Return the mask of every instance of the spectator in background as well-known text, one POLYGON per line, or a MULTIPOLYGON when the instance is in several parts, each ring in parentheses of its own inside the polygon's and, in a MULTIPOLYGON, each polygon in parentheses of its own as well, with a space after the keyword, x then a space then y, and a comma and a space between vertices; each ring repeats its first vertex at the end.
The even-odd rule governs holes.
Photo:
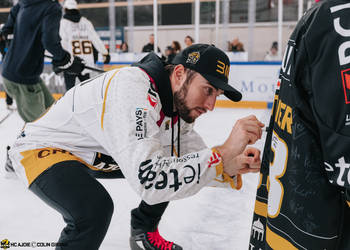
POLYGON ((271 47, 269 51, 267 53, 264 59, 266 61, 280 61, 281 59, 278 55, 278 44, 275 40, 275 42, 273 42, 271 47))
MULTIPOLYGON (((62 20, 61 18, 60 33, 62 46, 72 55, 81 57, 85 62, 89 66, 94 67, 95 65, 94 61, 93 46, 100 53, 104 56, 104 63, 107 64, 110 62, 110 56, 99 36, 96 32, 91 22, 86 18, 81 15, 78 9, 77 2, 74 0, 66 0, 63 5, 64 9, 64 14, 62 20)), ((89 79, 91 70, 85 69, 78 75, 73 75, 67 72, 64 72, 65 86, 66 84, 66 91, 75 86, 76 77, 81 81, 89 79)))
MULTIPOLYGON (((154 34, 150 34, 149 39, 149 43, 144 46, 143 47, 142 52, 149 52, 154 51, 154 34)), ((160 52, 160 48, 158 46, 157 50, 158 48, 158 52, 160 52)))
POLYGON ((120 52, 125 53, 129 52, 128 44, 125 42, 123 42, 121 46, 121 48, 120 52))
POLYGON ((187 35, 184 40, 184 41, 186 45, 186 47, 187 47, 191 46, 194 42, 194 40, 191 36, 187 35))
POLYGON ((181 52, 181 46, 179 42, 177 41, 173 41, 171 46, 173 49, 175 54, 179 54, 177 53, 181 52))
POLYGON ((244 46, 242 42, 238 40, 240 39, 236 38, 231 42, 231 50, 229 51, 236 52, 244 52, 245 50, 244 51, 244 46))
POLYGON ((172 63, 172 61, 176 55, 174 48, 171 46, 167 46, 165 52, 166 62, 170 64, 172 63))
POLYGON ((231 41, 226 41, 227 51, 231 51, 230 52, 232 51, 232 46, 231 41))

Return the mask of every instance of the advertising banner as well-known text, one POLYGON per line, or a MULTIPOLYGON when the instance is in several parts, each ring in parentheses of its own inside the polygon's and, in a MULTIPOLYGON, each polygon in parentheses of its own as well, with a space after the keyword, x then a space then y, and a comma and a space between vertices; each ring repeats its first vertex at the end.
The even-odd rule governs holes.
MULTIPOLYGON (((243 97, 241 102, 235 103, 230 102, 226 97, 222 96, 218 97, 218 102, 219 106, 232 107, 242 107, 263 108, 270 107, 274 97, 274 93, 277 85, 278 75, 280 67, 280 62, 231 62, 229 79, 229 83, 242 93, 243 97)), ((52 66, 50 62, 45 62, 44 71, 41 77, 47 85, 51 93, 63 94, 65 91, 65 87, 63 74, 56 75, 52 70, 52 66)), ((113 62, 108 65, 103 66, 103 64, 96 65, 97 68, 102 68, 105 70, 110 70, 116 68, 124 67, 129 65, 132 63, 123 60, 123 62, 113 62)), ((4 90, 3 85, 0 84, 0 91, 4 90)), ((2 78, 0 78, 1 83, 2 83, 2 78)), ((1 70, 1 63, 0 65, 0 72, 1 70)))

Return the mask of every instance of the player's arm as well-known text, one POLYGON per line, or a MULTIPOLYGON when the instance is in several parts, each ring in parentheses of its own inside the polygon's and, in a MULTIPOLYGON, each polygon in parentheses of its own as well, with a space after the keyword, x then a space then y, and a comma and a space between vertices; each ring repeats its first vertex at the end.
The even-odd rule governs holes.
MULTIPOLYGON (((260 168, 261 163, 260 156, 260 152, 258 149, 251 147, 244 149, 233 161, 243 161, 247 162, 245 166, 240 169, 235 175, 237 185, 233 185, 232 181, 228 177, 230 176, 221 176, 224 178, 216 178, 207 185, 210 186, 230 188, 235 186, 239 189, 242 184, 242 180, 240 175, 250 172, 258 172, 260 168)), ((200 135, 193 129, 193 124, 186 124, 181 128, 181 134, 180 138, 181 144, 180 150, 182 154, 203 150, 207 147, 200 135)), ((216 146, 213 148, 217 150, 216 146)))
POLYGON ((17 4, 11 8, 7 21, 2 28, 0 32, 1 33, 0 40, 6 39, 7 35, 12 34, 13 34, 15 22, 17 15, 18 12, 20 7, 19 4, 17 4))
POLYGON ((89 37, 93 45, 96 49, 97 51, 103 55, 104 59, 104 63, 107 64, 110 62, 110 57, 109 53, 105 47, 99 36, 95 30, 91 22, 85 18, 84 19, 88 28, 88 31, 89 37))
MULTIPOLYGON (((103 145, 109 153, 118 163, 123 173, 132 187, 146 202, 151 204, 183 198, 197 193, 204 186, 211 185, 212 181, 217 178, 223 182, 231 183, 233 188, 239 188, 237 178, 232 178, 228 175, 223 175, 224 171, 223 161, 219 152, 215 149, 206 148, 176 157, 167 157, 161 142, 160 131, 157 122, 160 118, 157 106, 151 106, 147 99, 148 89, 148 80, 146 74, 125 71, 121 71, 118 76, 110 83, 106 101, 105 108, 109 112, 104 114, 103 128, 107 145, 103 145)), ((238 159, 235 166, 242 164, 238 159)))
POLYGON ((70 27, 67 27, 67 22, 62 18, 60 22, 59 33, 60 39, 61 37, 61 43, 62 47, 66 50, 69 51, 69 44, 68 44, 70 41, 69 37, 66 31, 70 27))
POLYGON ((61 15, 61 10, 54 5, 48 9, 43 17, 41 30, 42 32, 42 43, 45 49, 49 51, 53 56, 53 60, 58 61, 62 61, 66 58, 70 57, 69 53, 62 48, 61 41, 59 34, 61 15))

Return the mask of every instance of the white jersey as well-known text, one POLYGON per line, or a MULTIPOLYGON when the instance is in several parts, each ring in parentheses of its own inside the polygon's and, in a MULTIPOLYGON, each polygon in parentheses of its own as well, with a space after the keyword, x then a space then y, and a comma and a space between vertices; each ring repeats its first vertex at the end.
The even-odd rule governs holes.
POLYGON ((92 165, 97 151, 109 155, 116 161, 131 186, 147 203, 152 204, 181 198, 195 194, 204 186, 225 186, 239 189, 243 183, 240 175, 232 179, 223 173, 223 165, 219 153, 214 149, 207 148, 200 136, 193 129, 193 125, 181 120, 180 137, 181 146, 180 151, 174 153, 182 155, 171 157, 172 133, 173 128, 174 145, 177 145, 178 131, 178 121, 173 121, 175 126, 171 127, 171 118, 164 115, 159 95, 151 86, 150 78, 144 71, 137 67, 127 67, 120 70, 113 70, 100 75, 93 79, 84 82, 71 89, 48 110, 41 118, 34 122, 28 123, 10 151, 10 156, 17 174, 29 185, 34 181, 37 176, 58 161, 68 160, 74 157, 87 165, 92 165), (60 155, 53 160, 48 158, 55 155, 60 155))
MULTIPOLYGON (((61 43, 63 48, 69 52, 72 55, 81 57, 85 61, 87 66, 93 67, 94 65, 93 49, 92 44, 98 52, 104 55, 108 54, 108 52, 104 45, 99 36, 96 32, 92 24, 89 20, 82 16, 78 22, 73 22, 67 19, 62 18, 60 24, 60 36, 62 39, 61 43)), ((89 72, 86 68, 83 72, 83 74, 89 72)))

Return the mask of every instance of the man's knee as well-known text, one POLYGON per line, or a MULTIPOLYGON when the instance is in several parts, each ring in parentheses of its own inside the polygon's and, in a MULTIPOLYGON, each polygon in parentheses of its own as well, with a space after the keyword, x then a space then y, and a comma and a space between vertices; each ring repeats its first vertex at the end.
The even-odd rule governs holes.
POLYGON ((107 229, 109 225, 111 218, 113 214, 114 208, 113 200, 107 192, 102 192, 104 193, 99 195, 96 197, 92 197, 94 198, 90 200, 88 205, 84 208, 82 208, 82 212, 80 215, 79 221, 83 223, 83 224, 87 223, 98 231, 99 230, 107 229))
POLYGON ((105 198, 104 196, 102 200, 100 200, 100 203, 96 204, 96 211, 98 215, 98 220, 102 222, 110 224, 109 223, 110 221, 114 211, 114 204, 112 199, 108 193, 106 193, 105 198))

